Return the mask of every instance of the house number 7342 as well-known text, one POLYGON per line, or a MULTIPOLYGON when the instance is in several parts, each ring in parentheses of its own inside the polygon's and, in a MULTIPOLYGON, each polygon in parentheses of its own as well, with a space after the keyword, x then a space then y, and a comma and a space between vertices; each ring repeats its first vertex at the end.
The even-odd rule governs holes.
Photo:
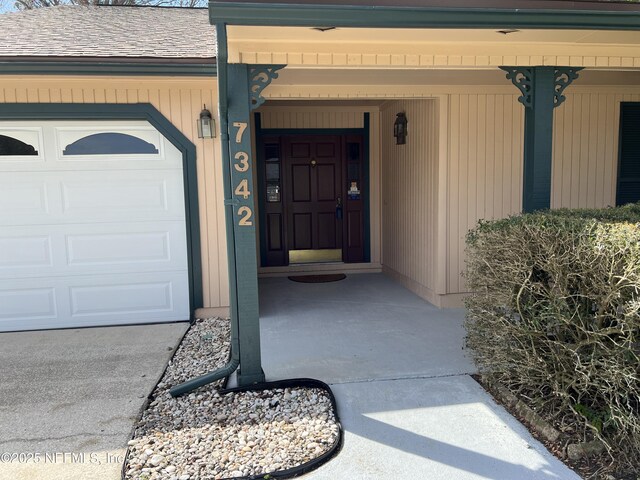
MULTIPOLYGON (((246 173, 250 170, 249 154, 243 151, 239 151, 234 155, 234 159, 238 162, 234 164, 235 170, 240 173, 246 173)), ((246 206, 242 206, 238 209, 237 214, 240 218, 238 224, 240 226, 252 226, 253 224, 252 220, 251 220, 253 213, 250 207, 246 206)), ((234 190, 235 195, 243 197, 245 200, 249 199, 251 195, 248 179, 240 179, 234 190)), ((233 122, 233 127, 237 128, 235 139, 235 144, 242 144, 243 136, 248 126, 246 122, 233 122)))

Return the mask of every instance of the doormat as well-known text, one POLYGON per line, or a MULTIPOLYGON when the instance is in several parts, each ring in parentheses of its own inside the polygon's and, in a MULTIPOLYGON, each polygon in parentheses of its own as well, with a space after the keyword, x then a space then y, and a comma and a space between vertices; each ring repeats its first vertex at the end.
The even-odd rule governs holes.
POLYGON ((346 274, 327 274, 325 275, 309 275, 291 276, 287 277, 294 282, 307 283, 321 283, 334 282, 342 280, 346 278, 346 274))

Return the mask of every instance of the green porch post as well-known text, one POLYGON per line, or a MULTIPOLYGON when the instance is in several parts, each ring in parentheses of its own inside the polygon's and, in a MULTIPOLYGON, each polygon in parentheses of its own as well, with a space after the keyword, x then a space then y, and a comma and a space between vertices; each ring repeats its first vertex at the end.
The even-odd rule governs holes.
POLYGON ((248 67, 243 64, 228 64, 228 116, 230 164, 232 186, 234 221, 233 239, 235 248, 235 261, 237 292, 237 309, 240 365, 238 373, 238 384, 242 386, 265 381, 265 377, 261 364, 257 273, 255 214, 254 210, 253 165, 251 157, 251 139, 248 67))
POLYGON ((507 77, 522 93, 519 100, 525 107, 524 158, 523 187, 523 212, 531 212, 537 210, 550 208, 551 194, 552 153, 553 133, 553 109, 563 103, 565 99, 562 93, 578 76, 580 68, 540 66, 542 67, 500 67, 507 72, 507 77))
POLYGON ((261 360, 256 243, 256 218, 257 214, 255 210, 253 176, 254 163, 251 157, 251 137, 250 118, 251 110, 258 107, 264 100, 259 93, 279 75, 275 72, 283 66, 251 66, 244 64, 228 64, 227 84, 228 88, 228 108, 227 112, 229 155, 231 178, 233 214, 233 236, 228 236, 234 243, 237 302, 239 357, 238 385, 243 386, 261 382, 266 379, 261 366, 261 360))

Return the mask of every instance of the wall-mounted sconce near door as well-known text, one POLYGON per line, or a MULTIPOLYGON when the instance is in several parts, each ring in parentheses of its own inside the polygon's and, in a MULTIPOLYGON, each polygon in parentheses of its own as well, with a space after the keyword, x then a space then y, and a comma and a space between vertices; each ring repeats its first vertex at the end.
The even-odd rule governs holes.
POLYGON ((215 122, 210 111, 206 107, 206 105, 204 105, 203 109, 200 113, 199 118, 197 123, 198 129, 198 138, 213 138, 216 136, 215 127, 215 122))
POLYGON ((408 121, 405 112, 400 112, 396 114, 396 119, 394 125, 394 136, 396 139, 396 145, 402 145, 406 144, 407 128, 408 121))

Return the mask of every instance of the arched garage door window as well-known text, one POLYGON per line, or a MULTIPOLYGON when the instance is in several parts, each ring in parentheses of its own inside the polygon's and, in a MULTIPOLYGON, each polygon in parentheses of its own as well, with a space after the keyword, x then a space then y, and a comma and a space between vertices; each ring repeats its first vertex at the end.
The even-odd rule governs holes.
POLYGON ((159 153, 157 147, 153 144, 145 141, 135 136, 127 134, 115 132, 104 132, 86 136, 68 145, 63 152, 64 155, 115 155, 138 154, 155 154, 159 153))
POLYGON ((0 156, 37 156, 38 154, 37 150, 32 146, 18 139, 8 135, 0 135, 0 156))

